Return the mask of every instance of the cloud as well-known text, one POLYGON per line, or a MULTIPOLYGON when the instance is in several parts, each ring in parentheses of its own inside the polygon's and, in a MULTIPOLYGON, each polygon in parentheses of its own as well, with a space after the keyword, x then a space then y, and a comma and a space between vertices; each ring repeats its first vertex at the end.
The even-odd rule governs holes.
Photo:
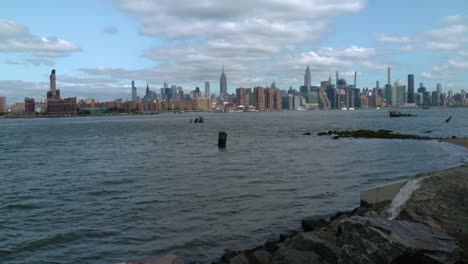
POLYGON ((421 77, 428 79, 440 80, 445 79, 451 79, 453 78, 446 73, 442 73, 426 72, 422 72, 421 75, 421 77))
POLYGON ((243 85, 249 80, 264 85, 263 81, 275 76, 278 85, 290 85, 297 81, 294 76, 301 75, 307 64, 313 66, 315 71, 321 71, 352 66, 352 60, 371 57, 373 51, 354 47, 339 49, 341 58, 327 53, 327 50, 312 49, 311 46, 330 32, 336 18, 361 11, 366 7, 366 0, 299 0, 289 1, 267 0, 249 0, 227 1, 204 0, 196 2, 181 0, 115 0, 114 2, 120 10, 137 18, 140 24, 139 31, 142 35, 158 38, 158 46, 147 49, 143 52, 143 56, 155 62, 157 66, 150 69, 129 70, 103 67, 80 69, 92 75, 102 74, 114 78, 134 79, 161 83, 165 80, 189 85, 207 80, 218 82, 222 64, 224 63, 230 86, 243 85))
POLYGON ((412 42, 412 39, 406 36, 396 35, 379 34, 375 36, 375 40, 379 42, 385 43, 400 44, 406 44, 412 42))
POLYGON ((113 26, 110 26, 103 29, 103 31, 104 33, 109 34, 116 34, 120 31, 119 30, 118 28, 113 26))
POLYGON ((54 36, 50 37, 39 37, 31 34, 28 29, 24 26, 11 21, 4 20, 0 20, 0 52, 22 52, 31 53, 35 56, 40 57, 58 57, 65 56, 72 52, 76 52, 81 50, 79 46, 73 43, 54 36))
MULTIPOLYGON (((179 85, 198 86, 206 80, 212 81, 215 90, 221 73, 221 65, 225 62, 225 69, 230 86, 236 86, 251 87, 257 85, 264 85, 266 81, 275 81, 278 87, 287 88, 291 85, 303 85, 301 81, 296 78, 303 75, 306 67, 309 65, 315 81, 328 79, 329 74, 337 71, 353 71, 354 65, 374 69, 386 69, 388 64, 380 64, 372 61, 376 55, 376 51, 371 48, 352 46, 340 49, 326 47, 320 48, 307 52, 287 54, 278 54, 280 59, 276 60, 270 56, 266 56, 261 50, 270 48, 260 47, 246 48, 245 51, 250 55, 232 53, 232 57, 226 58, 224 44, 218 44, 209 47, 199 48, 170 48, 152 49, 147 56, 151 56, 162 63, 151 69, 128 70, 120 68, 102 67, 80 69, 80 71, 93 76, 99 76, 125 80, 136 80, 161 84, 165 81, 174 82, 179 85), (223 46, 222 50, 217 50, 218 46, 223 46)), ((242 49, 233 49, 237 52, 242 49)))
POLYGON ((39 59, 31 58, 30 59, 26 59, 27 62, 32 64, 36 66, 45 65, 50 66, 54 66, 55 64, 55 62, 51 60, 46 59, 42 59, 38 58, 39 59))

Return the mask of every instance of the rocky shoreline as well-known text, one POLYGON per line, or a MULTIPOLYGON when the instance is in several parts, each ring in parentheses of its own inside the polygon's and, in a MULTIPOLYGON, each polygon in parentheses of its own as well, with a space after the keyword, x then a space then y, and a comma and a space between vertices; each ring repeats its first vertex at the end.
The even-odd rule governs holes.
MULTIPOLYGON (((279 235, 278 239, 248 250, 236 251, 228 251, 211 264, 287 264, 334 263, 468 263, 468 163, 451 169, 420 174, 408 180, 390 201, 369 204, 362 201, 361 206, 351 211, 339 212, 329 219, 310 218, 302 220, 302 230, 279 235)), ((184 264, 183 258, 176 256, 165 256, 158 258, 148 258, 123 262, 118 264, 184 264)), ((468 139, 443 139, 443 141, 467 147, 468 139)), ((392 132, 385 131, 380 133, 387 134, 392 132)))
POLYGON ((270 241, 256 248, 238 252, 227 252, 215 264, 281 264, 292 263, 296 264, 309 263, 467 263, 468 257, 468 164, 446 170, 420 174, 406 184, 418 181, 418 186, 410 194, 408 199, 399 207, 396 215, 392 217, 392 207, 395 203, 390 202, 358 207, 352 211, 338 213, 329 219, 306 219, 302 221, 302 232, 280 235, 277 241, 270 241))

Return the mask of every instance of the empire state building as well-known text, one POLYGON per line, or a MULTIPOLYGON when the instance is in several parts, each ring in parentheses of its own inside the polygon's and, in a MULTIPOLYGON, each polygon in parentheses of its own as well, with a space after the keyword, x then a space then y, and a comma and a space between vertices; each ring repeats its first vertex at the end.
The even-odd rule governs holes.
POLYGON ((227 95, 227 81, 226 76, 224 72, 224 64, 222 67, 222 73, 220 79, 220 95, 221 97, 227 95))

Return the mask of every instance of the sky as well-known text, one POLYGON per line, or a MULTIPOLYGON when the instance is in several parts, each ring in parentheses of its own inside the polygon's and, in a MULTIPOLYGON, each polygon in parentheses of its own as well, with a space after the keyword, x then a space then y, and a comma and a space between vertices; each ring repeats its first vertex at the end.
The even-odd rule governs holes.
POLYGON ((130 80, 135 80, 139 96, 143 95, 147 83, 152 90, 159 91, 165 80, 170 85, 182 86, 186 91, 204 87, 204 82, 209 80, 212 93, 219 93, 219 78, 223 64, 228 82, 228 92, 233 93, 237 87, 252 87, 275 83, 279 89, 297 88, 304 83, 305 68, 310 65, 313 86, 338 72, 352 84, 354 71, 358 72, 358 88, 373 88, 378 79, 383 86, 387 81, 387 67, 392 67, 392 82, 399 80, 406 86, 408 74, 415 74, 415 87, 421 82, 430 90, 435 90, 436 83, 442 83, 443 91, 468 89, 468 0, 462 0, 395 0, 391 1, 371 0, 240 0, 233 1, 217 0, 87 0, 75 1, 43 0, 39 1, 21 0, 3 0, 0 10, 0 96, 6 96, 8 105, 28 97, 39 99, 49 87, 49 73, 56 68, 57 86, 63 97, 94 98, 103 101, 131 97, 130 80))

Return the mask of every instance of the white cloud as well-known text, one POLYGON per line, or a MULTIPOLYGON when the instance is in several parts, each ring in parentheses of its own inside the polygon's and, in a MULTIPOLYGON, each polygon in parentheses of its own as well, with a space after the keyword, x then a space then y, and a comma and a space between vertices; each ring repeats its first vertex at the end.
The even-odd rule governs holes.
POLYGON ((406 36, 396 35, 378 34, 375 38, 376 41, 384 43, 401 44, 406 44, 412 42, 412 41, 413 40, 406 36))
POLYGON ((55 37, 39 37, 31 34, 28 29, 24 26, 11 21, 4 20, 0 20, 0 52, 27 52, 39 57, 57 57, 64 56, 71 52, 80 51, 80 47, 74 43, 55 37))
MULTIPOLYGON (((267 0, 249 0, 227 1, 204 0, 195 2, 180 0, 116 0, 115 2, 121 10, 136 17, 140 23, 140 34, 157 38, 163 43, 159 46, 145 50, 143 55, 159 64, 156 68, 147 70, 125 71, 124 76, 138 76, 146 79, 159 80, 175 80, 180 83, 195 81, 219 79, 220 65, 224 64, 229 71, 231 80, 245 80, 259 78, 265 79, 268 75, 276 73, 280 64, 288 63, 293 70, 297 66, 289 62, 291 56, 306 62, 311 55, 302 55, 298 48, 301 44, 309 46, 327 34, 336 17, 360 11, 365 8, 366 0, 299 0, 289 1, 267 0)), ((350 65, 348 56, 343 63, 332 56, 318 53, 326 51, 311 51, 317 54, 318 64, 332 67, 350 65)), ((342 52, 358 57, 368 50, 351 50, 342 52)), ((121 73, 119 69, 112 69, 110 74, 121 73)), ((291 70, 282 68, 285 73, 291 70)))

